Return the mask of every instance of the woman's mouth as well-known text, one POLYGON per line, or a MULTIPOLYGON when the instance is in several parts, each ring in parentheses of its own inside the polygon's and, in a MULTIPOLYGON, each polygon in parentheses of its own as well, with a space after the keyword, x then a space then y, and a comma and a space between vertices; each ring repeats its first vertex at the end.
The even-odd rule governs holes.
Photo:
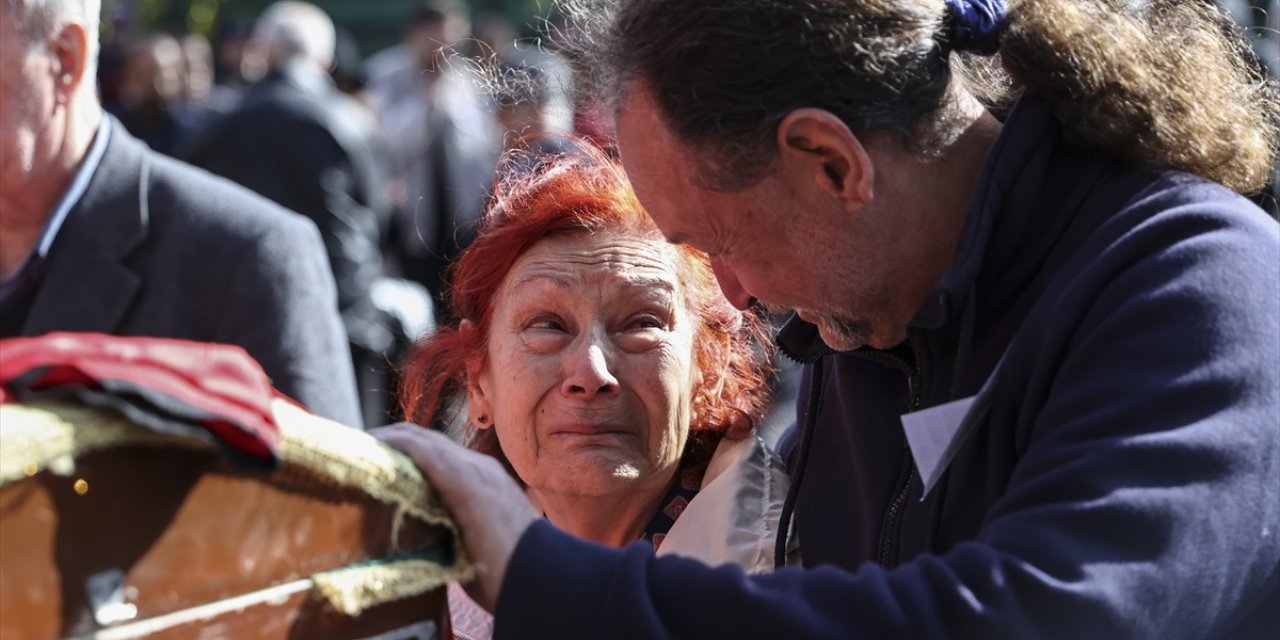
POLYGON ((580 437, 603 436, 619 436, 630 435, 631 431, 617 424, 601 423, 573 423, 558 426, 549 431, 549 435, 554 436, 580 437))

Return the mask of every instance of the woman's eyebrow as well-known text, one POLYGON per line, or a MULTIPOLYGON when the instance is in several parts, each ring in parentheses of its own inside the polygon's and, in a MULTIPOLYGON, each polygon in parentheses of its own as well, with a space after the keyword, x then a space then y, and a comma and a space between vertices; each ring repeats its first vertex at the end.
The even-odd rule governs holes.
MULTIPOLYGON (((612 280, 609 284, 609 288, 630 290, 634 289, 657 290, 670 294, 674 294, 676 290, 676 284, 669 278, 629 274, 621 278, 612 280)), ((521 274, 512 280, 509 288, 513 290, 531 286, 551 286, 564 289, 572 288, 575 284, 574 279, 560 273, 552 272, 535 272, 521 274)))
POLYGON ((512 280, 510 287, 512 289, 533 285, 542 285, 546 284, 560 288, 570 288, 574 285, 570 279, 562 274, 546 272, 534 272, 521 274, 512 280))
POLYGON ((670 279, 658 277, 638 276, 630 276, 614 283, 614 288, 630 290, 632 289, 653 290, 658 290, 670 294, 674 294, 676 286, 670 279))

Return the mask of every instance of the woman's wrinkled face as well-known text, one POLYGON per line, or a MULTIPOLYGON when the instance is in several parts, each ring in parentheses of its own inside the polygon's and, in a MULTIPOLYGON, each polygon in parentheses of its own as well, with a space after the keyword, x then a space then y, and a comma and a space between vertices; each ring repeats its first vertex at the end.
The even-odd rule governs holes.
POLYGON ((686 308, 675 269, 673 249, 660 239, 641 239, 616 233, 580 234, 544 238, 518 258, 496 295, 485 362, 474 364, 468 387, 469 411, 475 425, 495 428, 502 449, 514 469, 533 493, 597 496, 665 485, 672 478, 688 437, 692 394, 696 374, 693 359, 694 320, 686 308), (475 419, 482 414, 490 418, 485 425, 475 419))

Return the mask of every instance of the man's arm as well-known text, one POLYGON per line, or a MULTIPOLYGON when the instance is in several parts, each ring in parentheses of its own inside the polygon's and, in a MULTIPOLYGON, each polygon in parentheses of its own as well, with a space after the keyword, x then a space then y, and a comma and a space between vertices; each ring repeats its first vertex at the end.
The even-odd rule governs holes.
POLYGON ((827 567, 748 577, 735 567, 710 568, 684 558, 656 557, 641 544, 617 550, 579 540, 525 516, 497 527, 520 493, 510 480, 446 481, 443 474, 482 464, 474 455, 438 441, 413 456, 440 487, 467 535, 486 539, 473 557, 494 571, 482 584, 486 607, 496 602, 496 631, 499 637, 1070 637, 1217 637, 1229 632, 1246 615, 1280 604, 1280 508, 1273 493, 1280 474, 1280 340, 1276 229, 1262 225, 1213 230, 1209 218, 1188 214, 1175 223, 1199 228, 1191 232, 1154 222, 1123 237, 1105 258, 1119 265, 1101 285, 1086 271, 1060 296, 1086 295, 1085 315, 1066 335, 1069 345, 1024 442, 1009 443, 1023 452, 1020 464, 977 538, 939 555, 922 555, 892 570, 868 563, 852 573, 827 567), (1145 259, 1124 245, 1169 247, 1145 259))

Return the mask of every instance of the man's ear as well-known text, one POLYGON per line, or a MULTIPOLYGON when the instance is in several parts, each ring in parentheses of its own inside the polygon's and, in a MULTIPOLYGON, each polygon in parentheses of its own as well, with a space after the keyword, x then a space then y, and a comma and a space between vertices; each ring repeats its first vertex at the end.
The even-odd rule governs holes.
MULTIPOLYGON (((487 363, 487 354, 482 351, 469 360, 466 367, 466 386, 468 419, 471 424, 481 429, 487 429, 494 424, 490 391, 491 385, 487 363)), ((460 322, 459 331, 465 334, 479 330, 471 321, 465 319, 460 322)))
POLYGON ((56 94, 60 102, 64 101, 76 92, 81 83, 85 81, 85 75, 88 65, 90 38, 85 25, 76 21, 69 21, 63 23, 49 41, 50 50, 57 63, 55 70, 57 74, 55 78, 56 94))
POLYGON ((812 179, 818 188, 854 208, 864 206, 874 199, 874 166, 870 156, 859 138, 853 134, 846 124, 829 111, 813 108, 801 108, 788 113, 778 125, 776 142, 784 170, 796 171, 800 177, 812 179))

